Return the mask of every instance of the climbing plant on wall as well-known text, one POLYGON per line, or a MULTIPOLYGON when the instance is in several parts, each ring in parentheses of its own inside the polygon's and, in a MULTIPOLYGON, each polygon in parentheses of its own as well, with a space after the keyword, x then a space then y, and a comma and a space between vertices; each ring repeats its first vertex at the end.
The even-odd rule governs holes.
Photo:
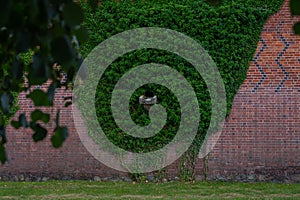
MULTIPOLYGON (((90 51, 101 42, 113 35, 128 30, 141 27, 157 27, 166 28, 178 31, 192 38, 201 44, 210 55, 216 64, 225 84, 227 99, 227 110, 229 115, 234 96, 245 78, 249 65, 257 46, 262 28, 268 17, 276 12, 282 4, 283 0, 277 1, 273 0, 265 1, 244 1, 240 0, 230 1, 223 1, 216 7, 205 1, 188 1, 122 1, 118 3, 111 1, 102 2, 100 7, 94 10, 83 4, 86 15, 84 23, 90 34, 90 39, 81 49, 82 55, 87 56, 90 51)), ((165 87, 154 84, 145 85, 141 87, 132 94, 130 102, 130 111, 132 119, 139 125, 144 126, 150 123, 147 111, 139 104, 138 97, 150 91, 158 96, 158 102, 167 109, 168 114, 167 123, 159 133, 149 138, 135 138, 124 133, 115 123, 110 108, 111 95, 117 81, 131 68, 147 63, 158 63, 170 66, 178 71, 187 79, 194 89, 198 100, 201 118, 197 135, 194 143, 198 150, 209 125, 211 110, 210 98, 206 84, 191 64, 177 55, 162 50, 152 49, 141 49, 123 55, 113 62, 105 72, 99 82, 96 96, 97 112, 99 122, 104 131, 113 143, 126 150, 134 152, 147 152, 159 149, 171 140, 175 135, 180 123, 180 107, 174 94, 165 87)))

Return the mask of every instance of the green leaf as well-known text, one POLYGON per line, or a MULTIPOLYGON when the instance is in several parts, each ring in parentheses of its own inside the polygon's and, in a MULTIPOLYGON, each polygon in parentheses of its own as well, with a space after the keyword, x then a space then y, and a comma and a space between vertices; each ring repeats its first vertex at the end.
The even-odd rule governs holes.
POLYGON ((50 21, 51 17, 52 10, 52 6, 50 6, 50 1, 48 0, 41 0, 37 1, 38 3, 38 12, 39 10, 38 16, 37 16, 40 23, 45 24, 46 22, 46 24, 50 21))
POLYGON ((53 57, 59 64, 64 65, 64 67, 71 65, 74 60, 75 54, 75 52, 68 37, 64 36, 66 37, 58 37, 51 41, 51 52, 53 56, 53 57))
POLYGON ((47 64, 46 66, 45 61, 42 57, 42 56, 37 54, 33 56, 33 63, 29 66, 28 75, 27 74, 29 85, 41 85, 47 81, 49 77, 49 74, 47 64))
POLYGON ((67 101, 65 103, 65 107, 67 107, 71 105, 72 105, 72 101, 73 97, 71 96, 67 97, 66 98, 65 96, 64 101, 67 101))
POLYGON ((5 116, 4 115, 0 115, 0 126, 5 124, 5 116))
POLYGON ((24 113, 23 113, 19 115, 19 121, 11 121, 11 124, 14 128, 19 129, 20 127, 24 127, 26 128, 28 127, 28 123, 26 119, 26 117, 24 113))
POLYGON ((41 90, 40 89, 36 89, 28 95, 26 97, 31 99, 33 101, 35 106, 52 106, 50 99, 49 99, 47 94, 41 90))
POLYGON ((44 123, 48 123, 50 119, 50 115, 41 111, 42 110, 35 109, 37 110, 34 110, 31 114, 31 115, 32 122, 37 122, 39 120, 43 121, 44 123))
POLYGON ((59 125, 60 111, 61 110, 58 110, 56 114, 55 123, 58 128, 59 125))
POLYGON ((71 103, 73 102, 66 102, 64 106, 67 107, 73 104, 71 103))
POLYGON ((73 2, 69 2, 64 6, 62 14, 67 24, 71 27, 73 27, 79 25, 83 22, 84 18, 84 15, 82 10, 80 6, 77 4, 73 2))
POLYGON ((294 28, 294 33, 298 35, 300 35, 300 22, 298 22, 294 25, 293 30, 294 28))
POLYGON ((7 160, 7 158, 6 151, 4 145, 5 144, 0 144, 0 161, 3 165, 7 160))
POLYGON ((23 69, 24 67, 23 62, 22 64, 18 58, 16 58, 13 63, 11 70, 11 74, 14 80, 15 79, 21 79, 23 75, 23 69))
POLYGON ((33 35, 27 32, 29 31, 18 31, 16 34, 16 49, 17 53, 23 53, 27 51, 28 51, 28 49, 32 46, 31 35, 33 35))
POLYGON ((30 125, 32 126, 31 127, 35 132, 32 136, 33 140, 36 142, 43 140, 47 135, 47 130, 41 126, 39 125, 41 124, 34 123, 30 125))
POLYGON ((61 146, 65 140, 68 136, 68 128, 66 127, 61 127, 57 126, 55 130, 53 136, 52 135, 51 140, 53 147, 57 148, 61 147, 61 146))
POLYGON ((21 123, 18 121, 13 121, 15 120, 11 121, 11 124, 15 129, 19 129, 21 127, 21 123))
POLYGON ((0 144, 5 144, 7 141, 5 130, 5 126, 3 125, 1 125, 0 128, 0 135, 1 141, 0 139, 0 144))
POLYGON ((0 25, 6 24, 9 19, 10 14, 12 5, 13 4, 12 1, 1 1, 0 12, 0 25))
POLYGON ((298 0, 290 0, 290 6, 291 14, 294 15, 300 15, 300 1, 298 0))
POLYGON ((75 33, 77 39, 80 44, 85 43, 83 42, 87 41, 88 37, 88 33, 86 29, 84 27, 80 27, 80 29, 76 29, 74 32, 74 35, 75 33))
POLYGON ((7 160, 7 158, 6 151, 4 145, 7 141, 6 135, 5 132, 5 127, 6 126, 2 125, 0 127, 0 138, 1 136, 0 145, 0 161, 3 165, 7 160))
POLYGON ((0 95, 0 101, 1 109, 4 114, 8 114, 10 111, 10 107, 9 109, 10 105, 10 99, 8 94, 7 93, 3 93, 1 94, 0 95))

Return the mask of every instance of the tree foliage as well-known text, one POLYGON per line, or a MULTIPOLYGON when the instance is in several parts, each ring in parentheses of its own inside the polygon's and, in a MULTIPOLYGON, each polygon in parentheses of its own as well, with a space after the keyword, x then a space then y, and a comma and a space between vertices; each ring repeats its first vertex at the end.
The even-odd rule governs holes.
MULTIPOLYGON (((87 31, 81 25, 84 19, 84 14, 79 4, 69 0, 0 0, 0 7, 0 96, 0 160, 3 164, 6 160, 6 157, 4 145, 6 141, 5 128, 8 122, 7 118, 13 115, 15 111, 17 93, 27 91, 35 85, 41 85, 51 79, 51 83, 46 92, 42 90, 38 89, 32 91, 26 96, 33 101, 35 106, 44 106, 49 107, 53 105, 53 100, 56 88, 63 88, 70 89, 73 78, 82 59, 79 51, 79 47, 87 38, 87 31), (63 74, 67 74, 63 82, 62 79, 63 74)), ((26 119, 25 113, 20 114, 18 120, 11 123, 15 128, 24 127, 30 127, 34 132, 32 137, 35 142, 42 140, 46 137, 48 131, 42 126, 41 122, 48 123, 50 119, 50 115, 37 109, 30 114, 30 119, 26 119)), ((54 147, 59 147, 68 134, 66 127, 61 127, 58 122, 59 115, 57 115, 56 126, 51 140, 54 147)))
MULTIPOLYGON (((290 0, 290 9, 292 16, 300 16, 300 1, 298 0, 290 0)), ((300 21, 296 23, 295 23, 293 27, 295 34, 300 35, 300 21)))

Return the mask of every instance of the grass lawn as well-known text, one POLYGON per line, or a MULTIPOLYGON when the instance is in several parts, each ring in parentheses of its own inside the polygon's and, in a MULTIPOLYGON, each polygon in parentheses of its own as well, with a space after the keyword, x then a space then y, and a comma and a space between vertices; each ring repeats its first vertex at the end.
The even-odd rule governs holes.
POLYGON ((155 184, 157 183, 131 183, 119 182, 115 183, 111 182, 68 181, 49 181, 47 182, 0 182, 0 199, 252 199, 300 199, 300 184, 285 184, 263 183, 232 183, 208 182, 186 183, 176 182, 155 184))

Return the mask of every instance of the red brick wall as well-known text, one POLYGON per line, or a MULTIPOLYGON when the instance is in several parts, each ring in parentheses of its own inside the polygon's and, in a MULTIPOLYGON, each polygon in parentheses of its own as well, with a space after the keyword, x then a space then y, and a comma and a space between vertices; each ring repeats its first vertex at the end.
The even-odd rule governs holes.
POLYGON ((261 176, 253 176, 249 178, 272 179, 291 179, 296 176, 292 174, 300 174, 300 98, 300 37, 293 34, 292 28, 294 23, 300 20, 300 17, 290 17, 289 4, 287 0, 280 11, 272 16, 264 26, 256 52, 247 74, 247 78, 240 88, 238 93, 235 97, 231 114, 226 121, 222 134, 209 159, 209 166, 211 177, 224 176, 228 178, 239 178, 237 175, 261 174, 261 176))
MULTIPOLYGON (((292 26, 300 18, 290 16, 287 0, 280 11, 271 17, 265 25, 246 79, 235 98, 231 114, 226 120, 222 134, 217 144, 209 157, 208 165, 210 179, 229 180, 259 180, 300 181, 300 101, 300 83, 298 79, 300 72, 300 36, 295 36, 292 31, 292 26)), ((52 148, 50 142, 51 133, 44 142, 34 143, 31 138, 32 132, 28 129, 21 129, 17 130, 8 126, 7 136, 8 140, 7 148, 9 160, 5 165, 0 166, 0 176, 19 174, 42 176, 48 176, 59 178, 90 178, 96 175, 102 177, 126 176, 126 174, 110 169, 93 158, 82 145, 74 127, 71 116, 70 108, 62 108, 63 97, 70 95, 62 91, 57 91, 55 102, 57 106, 50 111, 54 113, 61 108, 61 124, 69 127, 70 132, 69 137, 61 149, 52 148)), ((33 109, 32 103, 21 93, 20 98, 21 107, 18 113, 24 112, 28 115, 33 109)), ((202 177, 202 160, 198 160, 197 169, 197 175, 202 177)), ((54 122, 45 126, 51 131, 54 127, 54 122)), ((175 164, 169 167, 169 173, 175 172, 175 164)))

